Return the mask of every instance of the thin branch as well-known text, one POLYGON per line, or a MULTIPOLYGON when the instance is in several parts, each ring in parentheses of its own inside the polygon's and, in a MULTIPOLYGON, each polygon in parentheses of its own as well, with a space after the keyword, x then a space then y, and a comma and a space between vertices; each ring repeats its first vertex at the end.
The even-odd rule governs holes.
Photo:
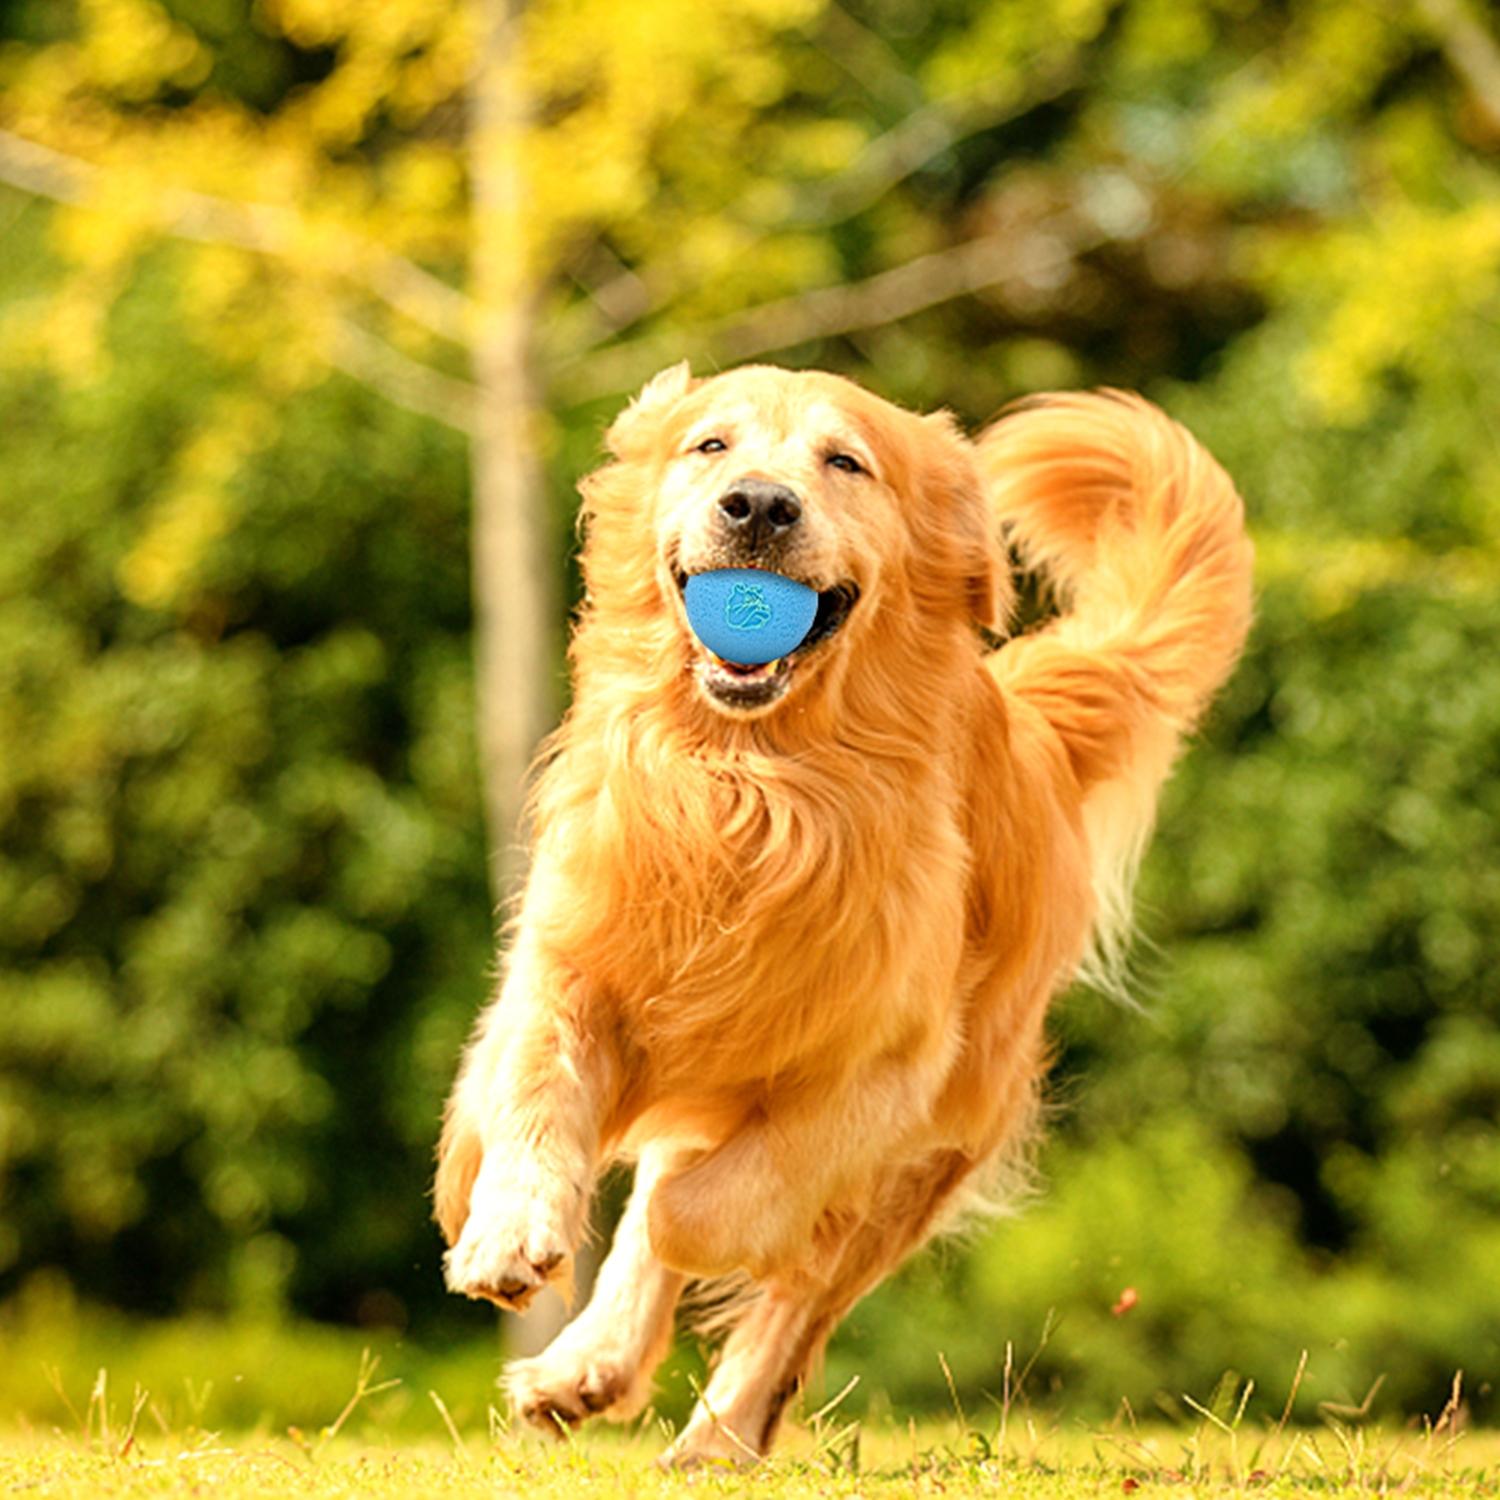
POLYGON ((1418 8, 1437 35, 1440 47, 1450 65, 1467 87, 1492 128, 1500 130, 1500 46, 1461 0, 1416 0, 1418 8))
POLYGON ((1021 117, 1070 89, 1078 79, 1078 67, 1070 60, 1028 80, 1026 87, 1017 93, 1005 91, 932 102, 912 111, 900 122, 868 143, 852 164, 831 182, 810 187, 802 192, 787 218, 797 227, 835 224, 868 208, 885 193, 964 139, 1021 117))
POLYGON ((921 89, 911 70, 887 39, 854 17, 843 4, 835 3, 828 6, 823 18, 819 47, 878 104, 899 110, 909 110, 921 101, 921 89))
POLYGON ((894 322, 941 303, 1013 280, 1039 286, 1051 284, 1063 276, 1079 254, 1104 241, 1102 232, 1088 236, 1036 235, 1029 244, 1013 235, 984 236, 920 257, 862 281, 826 287, 762 305, 709 325, 691 337, 676 333, 652 337, 561 364, 553 387, 564 400, 579 403, 629 391, 661 366, 683 356, 687 344, 709 363, 733 363, 821 339, 894 322))
MULTIPOLYGON (((473 324, 473 306, 467 295, 403 256, 351 234, 344 243, 351 276, 396 311, 433 334, 460 345, 468 344, 473 324)), ((301 220, 294 211, 275 205, 243 203, 186 189, 165 188, 154 206, 165 233, 197 242, 228 245, 285 260, 301 237, 301 220)), ((107 169, 0 129, 0 182, 55 201, 84 207, 96 200, 107 169)))
POLYGON ((831 287, 766 304, 731 323, 709 328, 709 344, 735 361, 798 344, 904 318, 920 310, 999 282, 1016 270, 1016 248, 1013 239, 987 235, 919 258, 856 283, 831 287))
POLYGON ((552 346, 560 351, 579 352, 609 341, 646 316, 666 299, 671 287, 667 279, 645 266, 639 272, 625 265, 600 232, 580 254, 563 263, 562 271, 586 296, 547 314, 547 325, 552 346))
MULTIPOLYGON (((823 183, 803 189, 782 222, 789 228, 824 228, 854 216, 874 203, 880 196, 967 137, 1019 117, 1065 92, 1077 82, 1077 68, 1070 62, 1033 77, 1022 95, 982 95, 931 103, 913 110, 898 124, 870 142, 844 172, 823 183)), ((572 359, 609 341, 669 305, 683 289, 678 280, 656 268, 630 269, 621 263, 618 273, 594 286, 577 277, 589 299, 565 310, 552 321, 553 345, 562 359, 572 359)))
POLYGON ((0 129, 0 180, 27 193, 61 202, 80 204, 86 202, 90 195, 89 184, 97 170, 88 164, 0 129))
POLYGON ((360 275, 367 288, 392 308, 434 334, 462 347, 471 343, 474 314, 474 304, 467 295, 408 258, 361 241, 364 260, 360 275))
POLYGON ((405 355, 348 318, 336 319, 332 341, 326 352, 331 365, 364 384, 400 407, 437 420, 467 435, 473 436, 478 388, 466 381, 447 376, 405 355))

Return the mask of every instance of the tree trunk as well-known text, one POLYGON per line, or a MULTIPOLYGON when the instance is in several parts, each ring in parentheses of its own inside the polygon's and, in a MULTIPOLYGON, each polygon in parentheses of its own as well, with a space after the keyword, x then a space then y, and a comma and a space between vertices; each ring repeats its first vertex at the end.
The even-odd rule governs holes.
POLYGON ((550 726, 557 707, 553 687, 553 589, 545 538, 545 492, 537 456, 532 334, 536 289, 527 237, 523 144, 526 116, 521 57, 521 0, 479 0, 483 39, 470 97, 470 170, 473 199, 472 289, 479 316, 473 347, 473 370, 478 391, 472 449, 472 550, 478 738, 493 893, 498 907, 514 892, 524 865, 518 823, 525 772, 539 738, 550 726))
MULTIPOLYGON (((526 860, 519 822, 527 767, 539 739, 550 728, 557 710, 554 571, 548 554, 545 487, 536 449, 536 386, 532 364, 536 281, 527 232, 523 147, 527 116, 522 49, 522 0, 477 0, 483 35, 469 102, 469 164, 472 189, 472 289, 480 320, 473 342, 473 375, 478 390, 471 450, 472 556, 477 723, 491 890, 499 909, 519 890, 526 860)), ((502 1318, 502 1341, 512 1353, 538 1353, 567 1321, 567 1310, 557 1293, 547 1292, 523 1320, 502 1318)), ((586 1285, 592 1266, 579 1264, 578 1281, 586 1285)))

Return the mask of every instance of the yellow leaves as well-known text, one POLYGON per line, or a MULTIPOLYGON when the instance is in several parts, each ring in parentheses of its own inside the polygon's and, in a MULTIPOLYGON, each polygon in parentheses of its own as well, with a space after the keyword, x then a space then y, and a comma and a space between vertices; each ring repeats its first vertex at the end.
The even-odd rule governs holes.
POLYGON ((259 259, 249 253, 230 246, 208 245, 186 258, 178 287, 182 309, 192 327, 211 330, 232 315, 242 311, 255 294, 259 281, 259 259))
POLYGON ((383 0, 376 5, 367 0, 258 0, 256 16, 302 48, 329 48, 345 42, 377 48, 388 53, 420 45, 438 29, 455 9, 450 0, 383 0))
MULTIPOLYGON (((527 81, 537 98, 573 106, 568 118, 585 117, 625 144, 657 127, 673 123, 690 132, 695 111, 737 104, 763 104, 784 87, 785 75, 774 45, 776 28, 790 23, 778 14, 803 20, 821 5, 768 6, 755 0, 728 0, 709 8, 693 0, 649 0, 623 8, 607 0, 541 0, 529 15, 526 42, 527 81), (585 37, 607 38, 607 45, 579 45, 585 37)), ((548 124, 568 123, 554 107, 548 124)))
POLYGON ((1387 372, 1441 380, 1454 335, 1470 319, 1500 312, 1500 203, 1478 175, 1468 179, 1440 97, 1403 87, 1387 105, 1379 97, 1422 38, 1411 13, 1344 0, 1293 0, 1289 22, 1269 33, 1273 43, 1232 75, 1197 128, 1195 171, 1224 192, 1296 202, 1320 215, 1323 226, 1309 231, 1307 223, 1262 234, 1253 273, 1279 304, 1308 310, 1309 346, 1290 372, 1322 420, 1352 424, 1367 419, 1387 372))
POLYGON ((824 0, 737 0, 734 7, 747 20, 761 27, 772 29, 792 29, 810 24, 824 10, 824 0))
POLYGON ((228 522, 227 507, 221 489, 209 487, 180 489, 157 506, 147 533, 121 562, 117 573, 123 594, 134 603, 147 608, 161 609, 170 606, 210 544, 225 530, 228 522))
POLYGON ((192 87, 206 78, 212 60, 191 30, 175 22, 155 0, 79 0, 80 32, 77 55, 83 73, 94 86, 120 99, 137 102, 153 98, 165 84, 192 87))
POLYGON ((1301 0, 1277 50, 1243 71, 1204 126, 1204 135, 1214 139, 1239 139, 1243 148, 1247 144, 1267 146, 1302 134, 1317 121, 1349 111, 1368 98, 1409 43, 1395 16, 1381 6, 1352 4, 1345 0, 1301 0))
POLYGON ((1417 585, 1434 591, 1460 593, 1493 593, 1500 580, 1500 552, 1475 548, 1457 548, 1436 554, 1402 538, 1348 535, 1321 538, 1298 532, 1255 530, 1256 576, 1260 585, 1291 582, 1300 586, 1312 619, 1329 619, 1352 606, 1364 592, 1394 585, 1417 585))
POLYGON ((1209 50, 1213 35, 1212 19, 1201 0, 1141 0, 1127 10, 1123 48, 1125 55, 1134 62, 1150 67, 1179 63, 1197 58, 1209 50))
POLYGON ((10 127, 28 135, 39 133, 71 99, 78 89, 80 80, 79 49, 71 43, 62 43, 33 51, 13 43, 0 46, 0 116, 10 127))
POLYGON ((1208 53, 1212 47, 1221 16, 1239 20, 1255 9, 1257 0, 1133 0, 1125 9, 1121 41, 1122 56, 1129 62, 1147 67, 1157 67, 1192 61, 1208 53))
MULTIPOLYGON (((166 238, 187 243, 177 279, 193 336, 261 388, 295 389, 334 363, 399 399, 432 363, 432 335, 463 349, 472 338, 474 305, 498 306, 603 230, 625 266, 649 257, 665 270, 642 305, 661 294, 715 313, 831 279, 839 272, 831 245, 816 234, 786 234, 785 181, 835 176, 863 150, 865 131, 837 119, 759 126, 758 114, 789 89, 784 31, 815 19, 826 0, 637 0, 535 0, 523 9, 522 73, 483 92, 502 105, 518 97, 520 170, 509 186, 477 191, 472 166, 495 161, 473 93, 487 0, 257 0, 256 19, 301 46, 332 50, 332 70, 261 116, 221 94, 205 94, 167 112, 119 106, 126 95, 150 96, 150 69, 122 32, 151 39, 157 79, 191 80, 207 54, 154 0, 80 0, 78 30, 68 41, 17 56, 3 115, 41 145, 71 156, 67 197, 84 185, 88 203, 58 211, 54 234, 71 274, 36 322, 46 332, 26 346, 80 378, 97 366, 105 311, 141 250, 166 238)), ((141 602, 174 599, 202 552, 229 522, 219 503, 220 477, 176 478, 122 578, 141 602)), ((1075 11, 1105 0, 1058 0, 1075 11)))
POLYGON ((379 172, 384 198, 396 212, 420 215, 449 213, 461 203, 464 187, 462 162, 452 147, 437 142, 419 141, 395 150, 381 165, 379 172))
POLYGON ((121 287, 120 271, 112 267, 93 272, 79 272, 66 279, 47 296, 32 299, 6 310, 0 329, 0 359, 11 366, 32 365, 48 369, 64 381, 81 385, 100 377, 107 357, 105 336, 108 314, 121 287))
POLYGON ((87 208, 64 205, 53 214, 49 228, 53 247, 74 266, 95 272, 107 270, 133 257, 143 236, 149 229, 149 222, 131 212, 110 212, 101 208, 87 208))
POLYGON ((766 300, 836 280, 838 269, 835 253, 825 237, 812 233, 765 236, 721 216, 708 216, 686 225, 666 264, 683 290, 678 313, 686 318, 709 318, 724 315, 756 299, 766 300))
POLYGON ((1267 282, 1284 297, 1303 298, 1322 287, 1330 306, 1320 334, 1303 359, 1298 374, 1321 413, 1334 422, 1353 423, 1367 417, 1382 374, 1393 367, 1422 371, 1440 359, 1459 322, 1500 307, 1500 201, 1481 201, 1459 211, 1428 211, 1410 203, 1391 203, 1365 225, 1328 232, 1309 243, 1281 246, 1269 254, 1267 282))
MULTIPOLYGON (((157 0, 82 0, 76 37, 23 58, 10 99, 26 100, 22 120, 35 139, 91 162, 102 190, 86 208, 58 215, 59 248, 81 269, 120 266, 158 233, 186 235, 212 247, 193 292, 204 309, 229 306, 232 258, 215 253, 220 244, 261 252, 281 264, 286 275, 335 297, 385 276, 378 262, 392 253, 432 257, 451 266, 485 238, 512 233, 526 242, 515 263, 548 264, 579 231, 628 226, 654 245, 661 235, 650 220, 660 152, 669 143, 680 162, 699 148, 667 142, 669 131, 692 137, 700 117, 711 116, 714 159, 703 153, 687 191, 728 202, 744 189, 745 172, 728 157, 760 107, 787 88, 778 31, 813 19, 825 0, 732 0, 707 8, 696 0, 647 0, 622 8, 612 0, 537 0, 525 10, 522 88, 536 107, 524 143, 524 206, 498 210, 516 221, 509 228, 471 213, 465 159, 486 149, 423 123, 466 91, 474 75, 484 2, 475 0, 258 0, 257 19, 302 46, 334 49, 335 63, 327 78, 293 93, 265 120, 222 98, 206 96, 166 116, 111 107, 83 59, 108 53, 110 87, 129 92, 148 88, 140 38, 148 39, 159 78, 185 79, 206 55, 190 33, 170 21, 157 0)), ((837 172, 863 144, 858 128, 828 120, 796 132, 791 159, 762 167, 764 174, 822 176, 837 172)))
POLYGON ((869 133, 856 121, 831 118, 810 123, 789 136, 780 161, 789 170, 806 177, 830 176, 849 167, 867 143, 869 133))
POLYGON ((478 29, 472 4, 451 7, 422 50, 405 58, 392 88, 389 105, 394 120, 400 126, 413 127, 444 102, 459 96, 467 85, 476 62, 478 29))
POLYGON ((329 302, 317 286, 270 272, 261 258, 228 248, 208 248, 191 256, 179 290, 198 340, 250 377, 205 404, 197 427, 172 460, 136 541, 118 565, 117 578, 125 598, 146 609, 190 609, 202 562, 234 523, 233 483, 244 463, 276 437, 285 403, 323 375, 333 334, 329 302))
POLYGON ((164 491, 150 511, 142 535, 119 563, 118 578, 124 596, 144 608, 165 609, 177 604, 212 544, 227 530, 232 518, 227 491, 230 480, 250 453, 270 439, 275 430, 276 414, 271 403, 258 395, 241 392, 221 398, 210 408, 203 425, 179 454, 164 491))
POLYGON ((693 115, 710 95, 715 112, 735 112, 778 92, 785 80, 752 4, 727 3, 709 8, 686 0, 649 0, 623 9, 606 0, 542 0, 528 15, 526 42, 527 82, 546 117, 545 127, 532 132, 526 145, 530 180, 528 211, 539 247, 556 246, 580 224, 628 218, 645 212, 656 186, 650 158, 653 145, 662 131, 694 131, 693 115), (608 46, 579 46, 580 37, 608 37, 608 46))
POLYGON ((397 124, 408 129, 462 91, 474 67, 477 37, 476 4, 441 0, 313 0, 261 0, 261 17, 301 47, 337 48, 337 60, 329 77, 306 89, 284 109, 285 117, 323 146, 339 149, 360 140, 379 111, 389 111, 397 124))
POLYGON ((324 145, 334 149, 353 146, 364 133, 368 121, 396 78, 396 67, 391 59, 377 54, 361 53, 342 62, 330 77, 304 96, 299 112, 304 126, 324 145))
POLYGON ((930 94, 940 99, 971 95, 992 101, 1022 94, 1037 66, 1053 65, 1100 34, 1116 0, 1031 0, 1024 5, 1008 0, 989 0, 970 29, 938 52, 928 67, 926 80, 930 94))
POLYGON ((49 230, 52 247, 71 265, 96 276, 124 269, 158 228, 154 184, 137 162, 95 177, 86 203, 60 206, 50 219, 49 230))
POLYGON ((1393 179, 1399 190, 1412 197, 1432 195, 1435 187, 1444 198, 1449 191, 1447 179, 1456 159, 1455 143, 1448 130, 1444 111, 1433 101, 1420 98, 1400 101, 1387 109, 1370 137, 1371 155, 1378 172, 1393 179))
POLYGON ((327 48, 341 40, 347 33, 360 7, 359 0, 259 0, 255 7, 257 21, 278 31, 297 46, 308 50, 327 48))

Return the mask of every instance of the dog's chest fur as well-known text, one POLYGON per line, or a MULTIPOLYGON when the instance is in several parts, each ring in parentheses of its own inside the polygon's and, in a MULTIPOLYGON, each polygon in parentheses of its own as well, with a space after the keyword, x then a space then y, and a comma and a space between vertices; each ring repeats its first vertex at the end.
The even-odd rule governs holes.
POLYGON ((952 988, 961 955, 968 856, 954 809, 943 802, 940 779, 916 762, 874 764, 866 757, 832 755, 785 764, 758 758, 672 765, 671 774, 653 778, 636 757, 622 756, 603 767, 596 796, 575 806, 549 839, 576 896, 554 933, 571 966, 611 992, 627 1038, 667 1088, 710 1078, 729 1084, 794 1071, 808 1058, 856 1060, 913 1041, 912 1029, 949 1004, 933 1005, 933 989, 952 988))

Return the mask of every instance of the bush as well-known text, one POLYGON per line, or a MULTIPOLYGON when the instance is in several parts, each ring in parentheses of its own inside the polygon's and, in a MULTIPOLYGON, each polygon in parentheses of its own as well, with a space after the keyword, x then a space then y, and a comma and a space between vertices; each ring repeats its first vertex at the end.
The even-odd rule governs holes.
POLYGON ((1460 1367, 1479 1413, 1494 1412, 1489 1385, 1500 1363, 1500 1172, 1500 1039, 1494 932, 1500 928, 1500 867, 1495 858, 1500 752, 1500 592, 1495 587, 1495 460, 1474 386, 1500 377, 1500 348, 1478 336, 1449 351, 1464 379, 1388 387, 1379 410, 1357 428, 1322 426, 1287 376, 1307 330, 1282 319, 1248 337, 1215 380, 1165 397, 1232 470, 1246 495, 1262 559, 1259 617, 1246 658, 1169 787, 1141 885, 1140 1014, 1079 993, 1059 1006, 1058 1118, 1042 1201, 980 1236, 971 1254, 916 1267, 854 1315, 833 1379, 864 1359, 903 1401, 947 1400, 934 1349, 943 1349, 960 1381, 998 1391, 1007 1341, 1025 1358, 1052 1312, 1057 1327, 1036 1365, 1034 1391, 1064 1390, 1074 1411, 1211 1393, 1227 1365, 1283 1393, 1304 1347, 1311 1353, 1305 1397, 1357 1402, 1381 1375, 1386 1409, 1438 1411, 1460 1367), (1127 1284, 1139 1293, 1136 1310, 1117 1318, 1109 1311, 1127 1284))
POLYGON ((494 957, 472 739, 464 454, 459 441, 335 378, 299 397, 233 483, 234 525, 182 565, 189 582, 155 607, 129 602, 131 561, 155 534, 197 410, 233 388, 233 376, 173 336, 170 259, 163 257, 115 310, 111 369, 85 386, 14 371, 0 375, 0 422, 7 434, 0 580, 0 1103, 0 1296, 30 1267, 64 1265, 95 1296, 135 1309, 298 1307, 339 1318, 396 1317, 407 1300, 441 1296, 436 1239, 422 1213, 440 1101, 494 957))

